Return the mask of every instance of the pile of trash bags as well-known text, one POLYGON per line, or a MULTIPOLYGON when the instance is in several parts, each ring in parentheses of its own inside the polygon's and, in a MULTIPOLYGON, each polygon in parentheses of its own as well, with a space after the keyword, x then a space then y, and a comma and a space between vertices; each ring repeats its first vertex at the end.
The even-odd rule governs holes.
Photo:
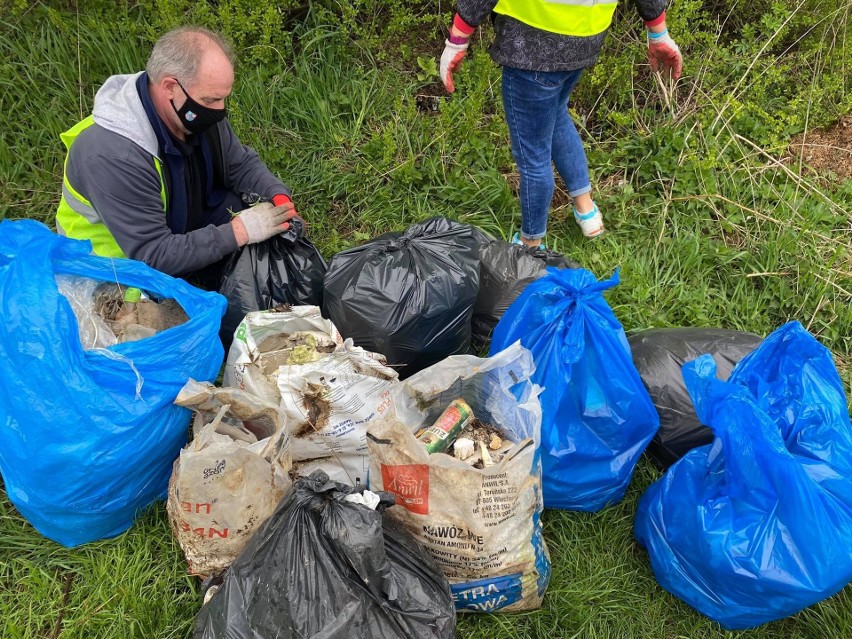
POLYGON ((843 387, 829 352, 794 321, 767 336, 713 328, 650 329, 628 336, 603 295, 619 283, 619 271, 603 281, 559 253, 505 243, 465 224, 434 217, 335 255, 328 263, 298 230, 234 254, 226 267, 220 294, 202 291, 131 260, 94 257, 89 243, 59 237, 37 222, 0 222, 0 408, 7 422, 0 432, 0 469, 10 500, 41 533, 69 547, 121 533, 150 502, 167 497, 168 519, 192 574, 204 578, 204 601, 195 623, 195 639, 315 637, 444 639, 454 636, 457 612, 514 612, 540 608, 553 570, 542 526, 544 507, 595 512, 622 500, 643 452, 664 472, 641 496, 633 528, 662 587, 728 629, 748 628, 787 616, 840 591, 852 577, 852 428, 843 387), (214 384, 223 362, 223 343, 230 345, 220 385, 214 384))
POLYGON ((706 354, 684 366, 683 375, 700 421, 713 428, 713 443, 690 450, 642 495, 635 520, 636 539, 648 549, 655 576, 663 587, 728 629, 744 629, 785 617, 840 591, 852 578, 852 430, 843 387, 829 351, 817 343, 797 321, 780 327, 735 367, 727 382, 717 379, 714 359, 706 354))
POLYGON ((196 637, 226 637, 250 631, 257 637, 324 636, 338 628, 348 637, 453 637, 456 610, 502 612, 539 608, 550 577, 550 561, 540 522, 543 507, 537 442, 541 425, 540 389, 528 379, 534 367, 530 353, 517 344, 495 357, 454 356, 421 371, 402 384, 383 356, 353 345, 317 308, 295 306, 248 314, 235 332, 221 388, 189 381, 176 401, 195 410, 194 437, 175 464, 169 501, 170 522, 193 574, 208 577, 207 597, 196 623, 196 637), (444 454, 430 454, 406 424, 431 422, 455 394, 468 399, 480 420, 488 421, 490 438, 479 441, 480 450, 461 463, 444 454), (418 504, 410 482, 418 476, 425 468, 424 501, 418 504), (274 405, 284 428, 266 417, 274 405), (272 513, 270 495, 286 495, 272 513), (466 545, 455 535, 466 529, 466 545), (296 479, 292 490, 283 474, 296 479))
POLYGON ((578 264, 556 252, 529 248, 498 240, 469 225, 440 218, 433 218, 411 226, 404 233, 389 233, 359 246, 339 253, 332 258, 324 281, 323 313, 336 325, 343 335, 367 350, 383 354, 403 379, 451 355, 465 354, 485 348, 494 328, 506 310, 530 283, 545 275, 547 268, 579 268, 578 264))

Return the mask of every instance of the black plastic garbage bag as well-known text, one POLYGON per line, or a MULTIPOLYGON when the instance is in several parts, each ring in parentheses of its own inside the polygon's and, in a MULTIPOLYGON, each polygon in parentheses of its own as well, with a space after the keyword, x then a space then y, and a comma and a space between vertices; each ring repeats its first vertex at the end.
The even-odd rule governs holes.
POLYGON ((713 442, 713 434, 710 428, 701 424, 697 416, 682 375, 682 365, 704 354, 711 354, 717 365, 717 377, 725 382, 736 364, 760 345, 762 338, 751 333, 713 328, 673 328, 645 330, 628 337, 634 362, 660 416, 660 428, 645 451, 660 468, 666 469, 690 450, 713 442))
POLYGON ((378 493, 381 500, 376 509, 346 500, 347 496, 361 491, 332 481, 320 470, 296 481, 294 489, 251 540, 226 574, 222 584, 196 617, 194 639, 452 639, 455 631, 455 610, 448 582, 429 555, 383 511, 394 502, 388 493, 378 493))
POLYGON ((303 236, 300 226, 294 225, 286 232, 263 242, 247 245, 233 254, 225 268, 219 292, 228 299, 228 307, 222 322, 220 335, 227 348, 237 327, 248 312, 269 309, 283 303, 295 305, 313 305, 318 306, 322 305, 323 285, 327 264, 315 246, 303 236))
POLYGON ((547 267, 566 268, 580 268, 579 264, 557 252, 510 243, 485 236, 487 241, 480 241, 480 287, 472 318, 472 340, 474 347, 478 349, 486 345, 495 327, 507 309, 529 284, 545 274, 547 267))
POLYGON ((470 226, 441 218, 433 218, 411 226, 399 238, 385 237, 339 253, 333 257, 326 274, 323 304, 324 313, 337 327, 345 338, 352 338, 356 346, 385 355, 389 365, 396 367, 402 379, 451 355, 467 353, 470 346, 471 317, 479 286, 479 268, 478 245, 470 226))

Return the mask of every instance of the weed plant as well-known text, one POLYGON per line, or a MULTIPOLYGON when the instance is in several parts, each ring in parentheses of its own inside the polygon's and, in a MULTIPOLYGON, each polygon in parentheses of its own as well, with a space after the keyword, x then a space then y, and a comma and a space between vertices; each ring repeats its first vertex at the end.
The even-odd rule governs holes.
MULTIPOLYGON (((765 334, 796 318, 833 351, 849 392, 852 337, 852 183, 809 170, 789 142, 794 134, 831 123, 852 109, 850 0, 675 0, 669 11, 669 28, 685 54, 685 77, 677 84, 662 82, 648 71, 639 23, 629 4, 621 8, 599 64, 582 78, 570 107, 587 146, 598 201, 609 232, 592 243, 579 237, 564 190, 556 194, 547 241, 603 278, 621 266, 622 282, 607 298, 627 330, 666 326, 721 326, 765 334)), ((452 97, 438 90, 434 64, 452 7, 450 2, 253 0, 29 3, 13 0, 0 17, 0 214, 8 218, 35 218, 51 224, 59 194, 64 153, 58 134, 89 113, 95 92, 107 75, 140 71, 153 40, 167 28, 190 21, 224 31, 241 56, 230 106, 235 130, 291 186, 297 206, 310 224, 310 235, 327 257, 379 234, 437 214, 472 223, 505 238, 519 226, 515 173, 499 93, 500 70, 488 59, 489 27, 479 30, 452 97), (417 96, 436 96, 437 111, 423 107, 417 96)), ((672 638, 839 639, 852 636, 852 593, 850 589, 791 618, 742 633, 728 633, 657 586, 645 552, 632 540, 632 521, 639 495, 660 474, 643 459, 624 501, 598 514, 546 511, 544 521, 554 574, 541 612, 461 618, 458 636, 471 639, 672 638)), ((117 538, 69 550, 41 538, 2 496, 0 500, 0 636, 12 639, 188 638, 200 601, 198 584, 185 574, 180 550, 171 536, 162 504, 151 507, 131 530, 117 538)))

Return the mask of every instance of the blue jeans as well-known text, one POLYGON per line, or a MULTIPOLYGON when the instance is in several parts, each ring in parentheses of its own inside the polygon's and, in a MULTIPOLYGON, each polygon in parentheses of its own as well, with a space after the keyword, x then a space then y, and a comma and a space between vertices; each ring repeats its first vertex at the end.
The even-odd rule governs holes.
POLYGON ((591 191, 587 160, 581 140, 567 109, 569 96, 583 69, 563 72, 537 72, 504 67, 502 78, 502 96, 511 139, 512 153, 520 174, 520 198, 522 217, 521 236, 528 239, 538 239, 545 236, 549 211, 554 189, 553 163, 566 184, 570 196, 574 197, 591 191))

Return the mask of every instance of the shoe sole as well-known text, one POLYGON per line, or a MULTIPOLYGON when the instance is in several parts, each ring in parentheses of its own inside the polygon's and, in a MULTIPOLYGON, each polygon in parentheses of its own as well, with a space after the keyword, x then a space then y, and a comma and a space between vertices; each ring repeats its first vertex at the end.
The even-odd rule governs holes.
POLYGON ((599 213, 594 217, 587 220, 582 220, 578 218, 575 211, 575 222, 580 228, 581 232, 585 237, 590 239, 598 236, 604 233, 605 227, 602 218, 599 213), (592 222, 596 221, 600 224, 596 229, 590 232, 587 231, 583 224, 585 222, 592 222))

